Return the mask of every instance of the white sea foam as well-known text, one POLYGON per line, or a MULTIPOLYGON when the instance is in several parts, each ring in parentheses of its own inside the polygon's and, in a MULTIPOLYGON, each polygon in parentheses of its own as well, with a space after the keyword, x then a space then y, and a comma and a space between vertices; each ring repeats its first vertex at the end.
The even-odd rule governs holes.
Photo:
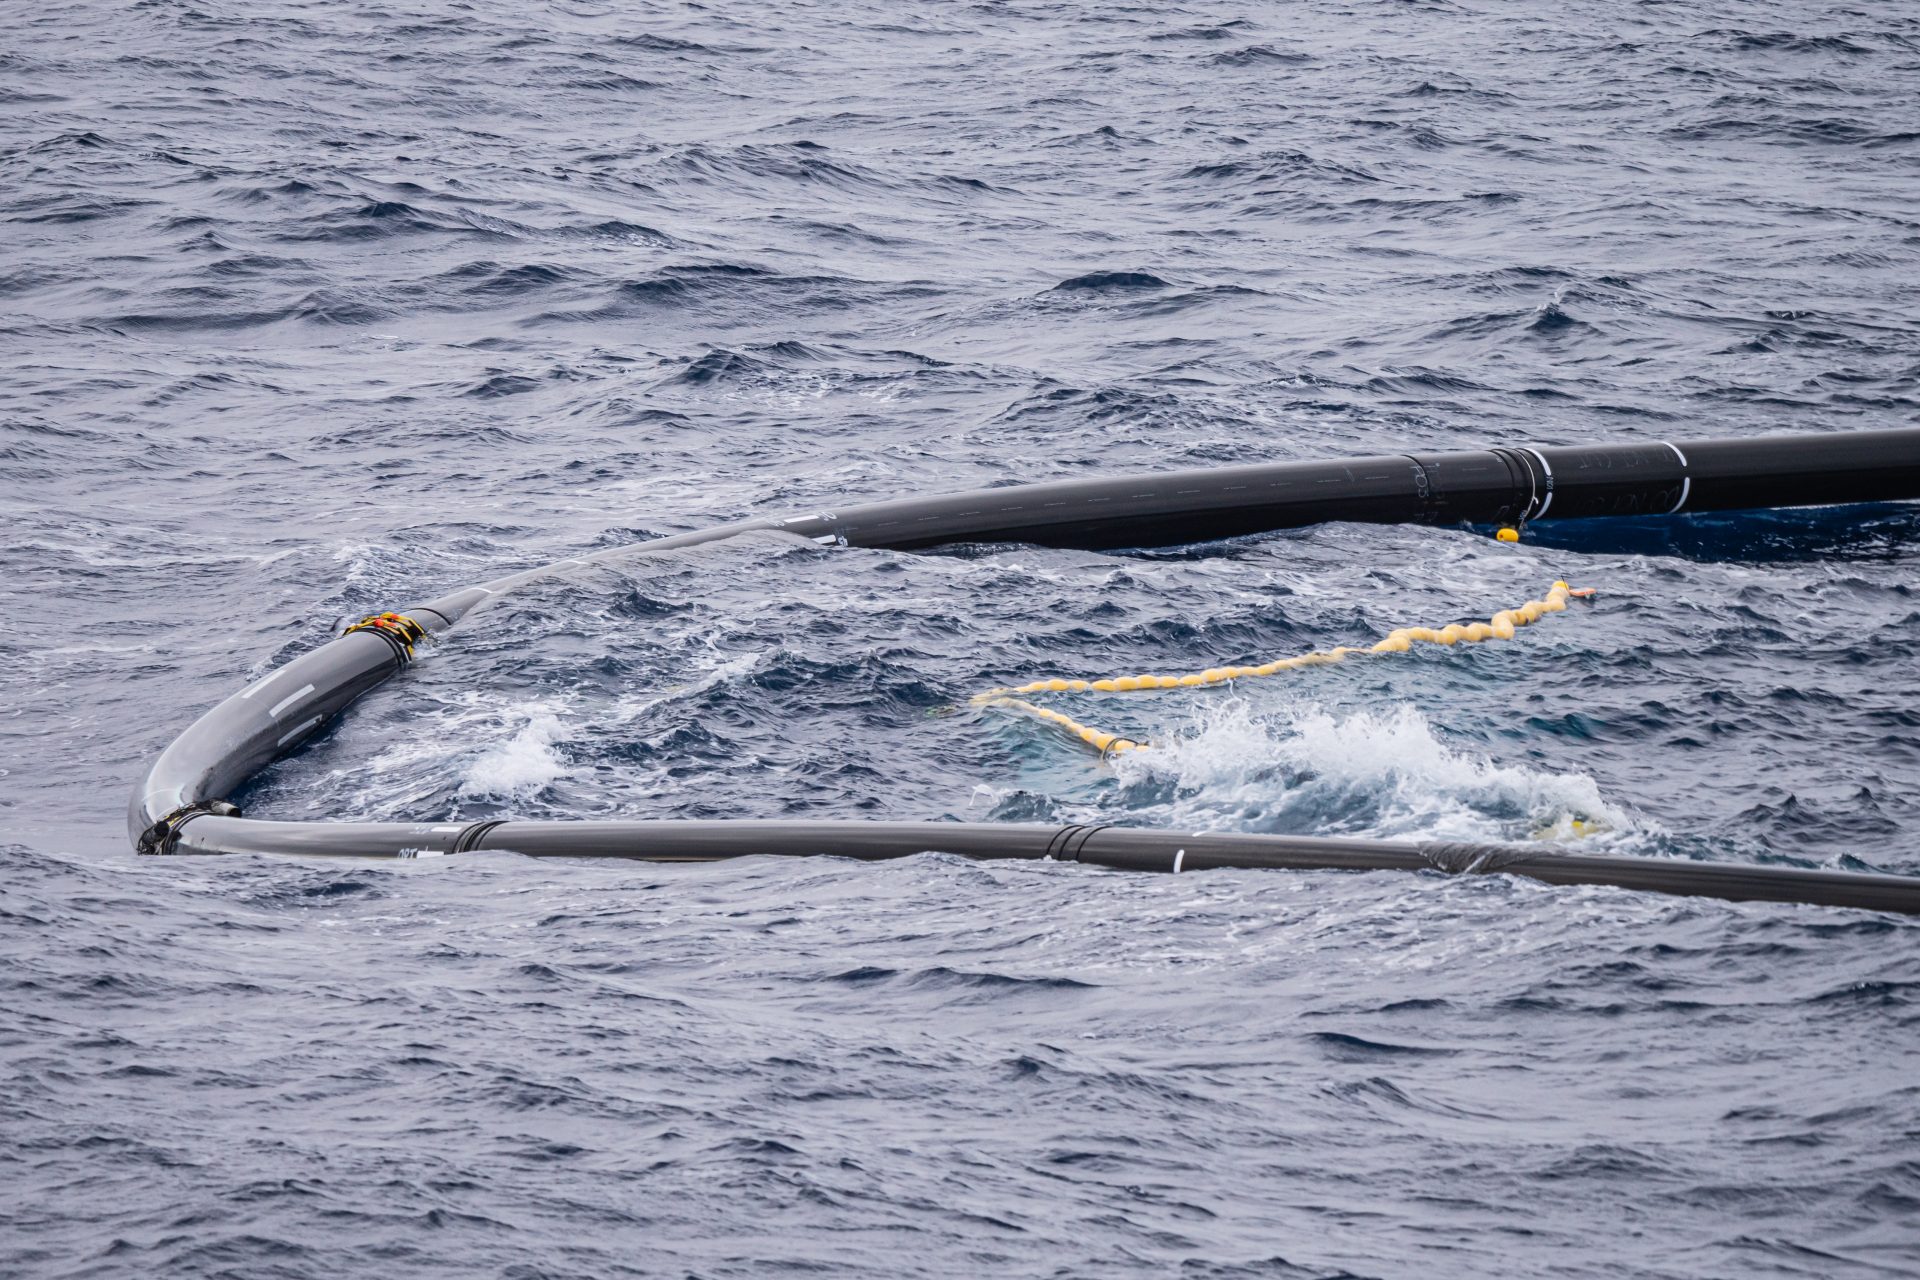
POLYGON ((559 717, 547 706, 535 704, 520 709, 525 718, 515 735, 482 751, 466 768, 460 786, 461 795, 506 798, 531 796, 563 775, 567 768, 553 745, 563 732, 559 717))
POLYGON ((1574 818, 1617 831, 1637 826, 1630 815, 1605 801, 1592 777, 1506 764, 1444 743, 1432 723, 1412 705, 1337 715, 1312 704, 1255 716, 1243 700, 1228 699, 1208 708, 1186 729, 1156 736, 1153 750, 1121 757, 1115 764, 1123 783, 1175 782, 1168 817, 1174 823, 1219 829, 1294 830, 1451 839, 1515 839, 1554 829, 1570 833, 1574 818))

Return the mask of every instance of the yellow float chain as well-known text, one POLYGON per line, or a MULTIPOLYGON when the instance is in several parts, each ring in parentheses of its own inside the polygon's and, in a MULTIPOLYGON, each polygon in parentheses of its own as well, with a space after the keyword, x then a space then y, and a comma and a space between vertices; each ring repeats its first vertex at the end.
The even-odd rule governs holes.
POLYGON ((1061 727, 1096 749, 1103 757, 1146 748, 1146 744, 1118 735, 1110 734, 1077 721, 1062 713, 1019 698, 989 692, 977 695, 971 701, 972 705, 1009 707, 1061 727))
POLYGON ((1396 629, 1370 647, 1339 646, 1253 666, 1218 667, 1183 675, 1143 675, 1095 678, 1047 678, 1022 685, 992 689, 972 696, 970 706, 1007 706, 1064 728, 1107 756, 1146 748, 1145 743, 1096 729, 1061 713, 1025 700, 1021 695, 1037 693, 1128 692, 1214 686, 1241 679, 1262 678, 1307 667, 1341 662, 1351 655, 1407 652, 1415 642, 1449 645, 1512 638, 1517 628, 1534 623, 1549 613, 1565 611, 1569 599, 1592 597, 1593 589, 1572 589, 1563 581, 1556 581, 1545 598, 1498 612, 1488 622, 1456 623, 1440 628, 1416 627, 1396 629))

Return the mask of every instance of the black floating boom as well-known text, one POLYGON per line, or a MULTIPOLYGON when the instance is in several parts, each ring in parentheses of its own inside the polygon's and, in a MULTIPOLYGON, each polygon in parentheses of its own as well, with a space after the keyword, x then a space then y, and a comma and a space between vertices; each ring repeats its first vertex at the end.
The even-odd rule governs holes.
MULTIPOLYGON (((333 641, 293 660, 204 714, 163 751, 134 795, 128 825, 140 853, 257 853, 409 858, 493 848, 540 856, 696 861, 760 854, 886 859, 937 850, 979 858, 1056 859, 1127 870, 1182 871, 1227 867, 1511 873, 1555 884, 1599 884, 1720 899, 1785 901, 1920 914, 1920 878, 1791 868, 1565 854, 1520 847, 1171 832, 1110 826, 772 821, 686 822, 293 823, 246 819, 226 799, 261 768, 296 747, 356 698, 408 665, 417 641, 449 629, 479 603, 562 566, 555 565, 469 588, 398 613, 373 616, 333 641)), ((1336 520, 1426 524, 1493 523, 1920 498, 1920 428, 1842 434, 1600 446, 1539 446, 1260 465, 1029 485, 868 504, 780 521, 748 521, 602 552, 563 565, 678 549, 756 530, 793 535, 828 545, 913 549, 960 541, 1012 541, 1085 548, 1179 544, 1336 520)))

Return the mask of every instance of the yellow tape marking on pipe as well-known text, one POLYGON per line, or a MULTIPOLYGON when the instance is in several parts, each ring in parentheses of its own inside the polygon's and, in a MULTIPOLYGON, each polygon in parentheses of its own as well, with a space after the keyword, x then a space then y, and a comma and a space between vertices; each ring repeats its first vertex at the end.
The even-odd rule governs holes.
POLYGON ((1544 598, 1496 613, 1489 621, 1449 625, 1439 629, 1423 627, 1399 628, 1369 648, 1342 646, 1252 666, 1215 667, 1196 673, 1177 675, 1146 674, 1095 678, 1046 678, 1022 685, 992 689, 972 696, 969 705, 1008 707, 1061 727, 1107 756, 1146 748, 1148 744, 1094 728, 1057 711, 1032 703, 1020 695, 1039 693, 1125 692, 1213 686, 1241 679, 1263 678, 1302 668, 1344 661, 1349 655, 1409 652, 1414 642, 1449 645, 1513 638, 1517 628, 1535 623, 1547 614, 1566 610, 1569 599, 1592 597, 1593 589, 1574 589, 1557 580, 1544 598))

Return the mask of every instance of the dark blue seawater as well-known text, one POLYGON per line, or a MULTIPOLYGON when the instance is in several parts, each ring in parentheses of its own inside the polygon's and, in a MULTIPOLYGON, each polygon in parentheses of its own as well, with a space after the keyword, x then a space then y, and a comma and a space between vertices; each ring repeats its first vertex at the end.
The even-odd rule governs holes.
MULTIPOLYGON (((1864 1277, 1920 1274, 1920 924, 1850 911, 1677 900, 1487 878, 1232 872, 1154 878, 928 856, 890 865, 764 858, 709 866, 536 864, 502 853, 399 866, 135 859, 122 832, 125 799, 149 759, 195 714, 366 612, 647 535, 922 491, 1115 472, 1414 449, 1855 429, 1920 423, 1920 14, 1910 4, 1416 0, 1275 5, 503 3, 499 0, 49 0, 0 12, 0 1271, 27 1277, 1234 1276, 1864 1277)), ((1567 840, 1598 852, 1920 872, 1920 509, 1895 506, 1538 529, 1512 548, 1478 530, 1329 526, 1204 548, 1108 555, 999 546, 914 556, 751 540, 556 576, 486 610, 241 797, 258 816, 382 819, 577 815, 1092 820, 1233 830, 1567 840), (1107 767, 1031 720, 943 709, 1016 676, 1201 669, 1479 616, 1539 594, 1558 576, 1601 594, 1503 644, 1437 649, 1206 693, 1063 703, 1160 746, 1107 767)))

